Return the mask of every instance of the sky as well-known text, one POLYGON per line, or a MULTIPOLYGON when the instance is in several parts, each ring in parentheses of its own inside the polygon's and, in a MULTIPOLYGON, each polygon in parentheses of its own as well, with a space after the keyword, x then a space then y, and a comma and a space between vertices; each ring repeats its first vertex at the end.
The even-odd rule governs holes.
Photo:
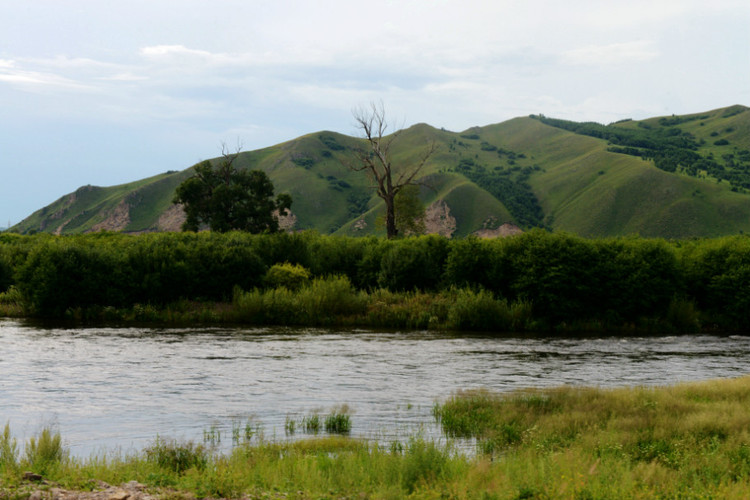
POLYGON ((220 154, 222 142, 255 150, 324 129, 357 136, 351 110, 381 101, 392 123, 404 126, 422 122, 456 131, 538 113, 552 117, 606 123, 624 119, 695 113, 736 104, 750 105, 750 8, 748 0, 392 0, 274 0, 0 0, 0 227, 15 223, 82 185, 110 186, 130 182, 171 170, 179 170, 220 154))

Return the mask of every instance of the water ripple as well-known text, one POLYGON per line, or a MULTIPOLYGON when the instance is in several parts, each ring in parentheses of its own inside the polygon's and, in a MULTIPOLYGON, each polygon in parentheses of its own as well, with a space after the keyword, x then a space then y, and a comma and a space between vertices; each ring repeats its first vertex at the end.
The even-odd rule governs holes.
POLYGON ((84 456, 102 449, 141 449, 157 435, 200 440, 203 430, 215 425, 228 437, 235 422, 251 420, 262 425, 268 437, 282 438, 286 416, 303 416, 316 409, 326 412, 335 405, 348 404, 353 411, 353 435, 389 440, 406 438, 420 428, 423 433, 436 433, 430 414, 433 403, 460 389, 483 387, 503 391, 519 388, 566 385, 613 386, 667 384, 682 381, 745 375, 750 365, 750 336, 601 337, 555 338, 456 336, 427 332, 414 333, 274 328, 96 328, 76 329, 41 327, 18 321, 0 320, 0 424, 9 421, 14 432, 24 439, 51 423, 58 426, 73 454, 84 456))

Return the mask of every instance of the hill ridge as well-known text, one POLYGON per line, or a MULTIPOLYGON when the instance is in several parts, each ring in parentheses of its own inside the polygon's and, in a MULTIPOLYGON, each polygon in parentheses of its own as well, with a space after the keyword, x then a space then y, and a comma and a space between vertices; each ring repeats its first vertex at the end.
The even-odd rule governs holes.
MULTIPOLYGON (((393 151, 394 165, 408 163, 429 140, 441 145, 422 172, 420 196, 424 203, 446 220, 455 219, 452 235, 459 237, 481 232, 485 234, 507 223, 526 228, 537 226, 589 236, 612 236, 628 234, 674 238, 714 236, 750 231, 750 108, 739 104, 704 112, 621 121, 605 125, 592 122, 575 122, 533 115, 453 132, 421 122, 400 130, 393 151)), ((346 167, 354 161, 353 148, 364 145, 363 139, 323 129, 265 148, 242 152, 236 164, 241 168, 260 168, 269 174, 278 192, 288 192, 293 196, 292 218, 285 222, 291 230, 313 229, 323 233, 350 235, 383 234, 376 220, 383 207, 365 176, 346 167)), ((178 230, 181 222, 179 207, 170 204, 175 187, 190 175, 192 166, 180 171, 171 171, 116 186, 84 186, 33 213, 10 230, 22 233, 42 231, 63 234, 102 230, 132 232, 178 230)))

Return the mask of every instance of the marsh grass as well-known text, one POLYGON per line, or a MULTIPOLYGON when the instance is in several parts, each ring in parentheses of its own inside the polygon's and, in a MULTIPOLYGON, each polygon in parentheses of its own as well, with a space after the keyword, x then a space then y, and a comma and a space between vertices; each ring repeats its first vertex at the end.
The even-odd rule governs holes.
MULTIPOLYGON (((617 389, 563 388, 521 391, 503 395, 485 391, 462 391, 433 408, 443 427, 453 435, 476 436, 482 447, 476 456, 465 457, 447 445, 441 445, 416 437, 384 446, 339 435, 282 442, 267 442, 262 437, 222 455, 208 453, 204 447, 160 438, 143 453, 63 460, 44 477, 70 489, 90 489, 95 478, 114 485, 133 480, 146 484, 153 493, 183 498, 412 498, 501 499, 540 498, 557 499, 746 498, 750 487, 750 377, 686 384, 669 387, 617 389)), ((18 487, 28 459, 11 452, 0 490, 0 498, 27 498, 18 487)), ((0 435, 0 449, 5 442, 11 449, 13 440, 9 430, 0 435)))
POLYGON ((350 433, 352 425, 349 406, 345 405, 341 405, 332 408, 325 417, 321 417, 319 410, 314 410, 299 418, 288 415, 285 419, 285 435, 292 436, 298 431, 311 435, 316 435, 323 430, 329 434, 337 434, 344 435, 350 433))
POLYGON ((347 434, 351 432, 351 422, 350 411, 347 405, 343 405, 339 407, 332 409, 330 413, 326 416, 324 423, 325 431, 331 434, 347 434))
POLYGON ((480 453, 490 457, 499 457, 508 467, 529 464, 547 470, 554 466, 569 484, 575 479, 586 485, 597 484, 593 491, 603 490, 614 496, 613 486, 600 481, 602 475, 618 477, 617 486, 635 488, 639 496, 648 497, 646 487, 669 491, 668 497, 681 491, 735 491, 734 485, 747 484, 750 480, 750 412, 750 376, 738 379, 677 385, 673 387, 642 387, 623 389, 559 388, 555 389, 518 391, 508 394, 499 394, 478 390, 458 393, 434 409, 434 415, 448 435, 478 438, 480 453), (562 462, 577 463, 580 468, 575 474, 562 462))

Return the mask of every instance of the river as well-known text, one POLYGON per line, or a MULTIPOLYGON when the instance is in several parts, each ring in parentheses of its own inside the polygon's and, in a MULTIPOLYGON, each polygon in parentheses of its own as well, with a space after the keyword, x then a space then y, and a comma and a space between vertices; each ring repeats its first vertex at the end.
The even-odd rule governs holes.
POLYGON ((9 421, 13 434, 24 441, 47 425, 59 430, 72 454, 80 457, 102 452, 142 450, 158 436, 202 442, 206 430, 220 432, 223 445, 231 442, 232 428, 250 423, 269 439, 287 439, 284 422, 317 412, 324 416, 337 405, 346 404, 351 410, 352 436, 383 440, 402 440, 419 432, 431 438, 440 437, 430 413, 435 402, 446 398, 455 390, 483 387, 502 392, 518 388, 578 385, 605 387, 672 384, 677 382, 739 376, 750 373, 750 336, 569 337, 477 336, 427 332, 391 332, 282 328, 62 328, 12 320, 0 320, 0 427, 9 421))

